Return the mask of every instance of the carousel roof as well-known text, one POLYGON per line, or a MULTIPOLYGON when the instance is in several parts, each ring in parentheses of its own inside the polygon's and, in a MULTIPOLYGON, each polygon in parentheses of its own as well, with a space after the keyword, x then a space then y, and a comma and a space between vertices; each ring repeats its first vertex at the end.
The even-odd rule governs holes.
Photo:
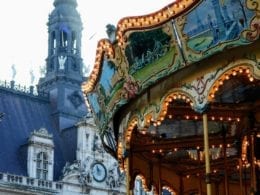
MULTIPOLYGON (((188 71, 197 71, 191 65, 204 61, 211 57, 228 49, 250 44, 259 38, 259 32, 255 33, 253 25, 257 20, 255 8, 249 4, 242 12, 232 16, 231 14, 235 10, 240 9, 239 4, 234 4, 230 1, 226 1, 224 6, 221 5, 218 9, 215 1, 181 0, 172 3, 153 13, 141 16, 129 17, 122 18, 118 23, 116 28, 109 29, 109 39, 103 39, 98 42, 94 67, 87 81, 83 83, 82 88, 87 98, 87 102, 95 114, 96 121, 102 132, 107 128, 118 110, 157 83, 162 80, 177 72, 184 71, 189 67, 188 71), (214 7, 214 13, 208 13, 207 9, 214 7)), ((201 110, 205 109, 206 103, 197 103, 194 109, 201 110)), ((175 76, 177 80, 179 76, 175 76)), ((175 82, 178 88, 178 83, 175 82)))

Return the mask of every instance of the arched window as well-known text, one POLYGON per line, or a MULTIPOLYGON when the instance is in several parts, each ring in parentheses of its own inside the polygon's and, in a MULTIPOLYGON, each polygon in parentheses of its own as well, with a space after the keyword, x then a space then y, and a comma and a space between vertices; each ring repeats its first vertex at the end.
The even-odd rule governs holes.
POLYGON ((77 36, 75 31, 73 31, 72 34, 72 53, 75 54, 77 53, 77 36))
POLYGON ((36 171, 36 178, 40 179, 47 180, 48 176, 48 157, 46 153, 45 152, 41 152, 37 154, 36 171))

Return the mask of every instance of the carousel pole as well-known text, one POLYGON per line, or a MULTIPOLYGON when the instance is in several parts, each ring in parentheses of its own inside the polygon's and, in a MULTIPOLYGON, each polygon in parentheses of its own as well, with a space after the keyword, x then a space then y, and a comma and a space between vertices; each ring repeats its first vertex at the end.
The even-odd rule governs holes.
POLYGON ((243 195, 243 184, 242 177, 243 179, 242 170, 243 166, 241 158, 239 158, 239 176, 240 190, 240 195, 243 195))
POLYGON ((126 183, 127 195, 131 195, 130 192, 130 177, 129 162, 129 158, 128 156, 125 160, 126 166, 127 167, 126 171, 127 169, 126 174, 127 172, 126 177, 127 177, 126 180, 127 180, 126 183))
MULTIPOLYGON (((200 170, 198 174, 199 180, 199 194, 202 194, 202 180, 201 182, 202 177, 202 175, 201 177, 202 173, 200 170)), ((197 154, 199 163, 199 167, 201 167, 201 163, 200 152, 199 148, 197 148, 197 154)))
POLYGON ((254 146, 254 134, 251 134, 250 136, 251 140, 250 138, 251 144, 250 142, 251 148, 251 188, 255 193, 256 189, 256 174, 255 170, 256 172, 255 165, 255 153, 254 149, 255 151, 254 146))
MULTIPOLYGON (((158 187, 158 191, 159 195, 163 194, 162 193, 162 189, 161 180, 161 163, 160 163, 158 165, 159 176, 158 187)), ((160 162, 160 159, 159 161, 160 162)))
POLYGON ((129 151, 128 155, 129 154, 126 158, 125 160, 126 166, 127 177, 126 179, 127 181, 126 186, 127 190, 125 191, 127 191, 127 195, 133 195, 133 192, 131 188, 131 181, 132 183, 131 178, 130 163, 130 157, 131 155, 129 151))
POLYGON ((226 128, 225 130, 223 126, 222 125, 223 141, 223 145, 224 161, 224 181, 225 195, 229 195, 228 177, 227 164, 227 151, 226 136, 226 128))
POLYGON ((209 151, 209 147, 208 130, 208 124, 207 115, 205 112, 203 115, 203 121, 204 137, 204 143, 205 159, 206 175, 206 183, 207 191, 207 195, 211 195, 211 188, 210 173, 211 175, 210 170, 210 162, 209 151))

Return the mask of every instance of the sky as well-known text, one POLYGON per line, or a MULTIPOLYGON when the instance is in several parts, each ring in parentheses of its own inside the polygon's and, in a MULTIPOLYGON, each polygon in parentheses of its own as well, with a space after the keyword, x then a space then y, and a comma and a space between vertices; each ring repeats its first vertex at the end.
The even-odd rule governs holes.
MULTIPOLYGON (((40 76, 40 68, 45 66, 45 59, 47 58, 48 44, 48 39, 47 26, 48 16, 54 8, 53 4, 54 0, 6 0, 0 7, 0 23, 1 27, 0 34, 0 81, 8 81, 15 80, 16 84, 24 85, 28 86, 32 85, 36 85, 40 76)), ((116 26, 118 22, 122 17, 145 15, 156 11, 173 2, 173 0, 96 0, 92 1, 88 0, 77 0, 78 5, 77 9, 81 16, 81 19, 83 23, 82 41, 82 53, 83 63, 89 67, 89 71, 90 73, 94 63, 97 43, 101 38, 107 38, 106 32, 106 24, 112 24, 116 26)))

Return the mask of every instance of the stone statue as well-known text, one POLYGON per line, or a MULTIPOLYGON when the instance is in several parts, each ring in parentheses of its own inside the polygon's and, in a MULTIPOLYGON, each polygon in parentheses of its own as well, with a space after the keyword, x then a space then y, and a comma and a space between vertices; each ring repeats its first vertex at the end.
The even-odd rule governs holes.
POLYGON ((80 164, 78 161, 76 162, 75 162, 71 164, 68 162, 67 161, 64 167, 63 166, 62 173, 63 177, 68 176, 66 175, 72 174, 76 172, 79 172, 80 164))
POLYGON ((88 184, 92 183, 92 174, 90 172, 90 167, 89 169, 91 159, 89 158, 91 157, 87 157, 83 162, 80 170, 79 181, 80 183, 84 184, 88 184))
POLYGON ((44 66, 40 66, 40 73, 41 77, 45 76, 46 72, 46 66, 42 65, 44 66))
POLYGON ((11 68, 12 68, 12 80, 14 80, 16 75, 16 69, 14 63, 11 68))
POLYGON ((106 27, 106 32, 111 43, 113 43, 115 41, 116 35, 116 27, 115 26, 111 24, 107 24, 106 27))
POLYGON ((30 71, 31 83, 31 85, 33 85, 35 78, 32 68, 30 71))
POLYGON ((58 59, 59 64, 59 68, 60 70, 64 70, 65 66, 65 61, 66 63, 67 56, 59 56, 58 59))
POLYGON ((121 173, 119 170, 118 164, 115 161, 108 170, 108 176, 106 180, 106 182, 107 186, 108 186, 112 189, 116 187, 120 187, 124 182, 125 178, 124 173, 121 173))

